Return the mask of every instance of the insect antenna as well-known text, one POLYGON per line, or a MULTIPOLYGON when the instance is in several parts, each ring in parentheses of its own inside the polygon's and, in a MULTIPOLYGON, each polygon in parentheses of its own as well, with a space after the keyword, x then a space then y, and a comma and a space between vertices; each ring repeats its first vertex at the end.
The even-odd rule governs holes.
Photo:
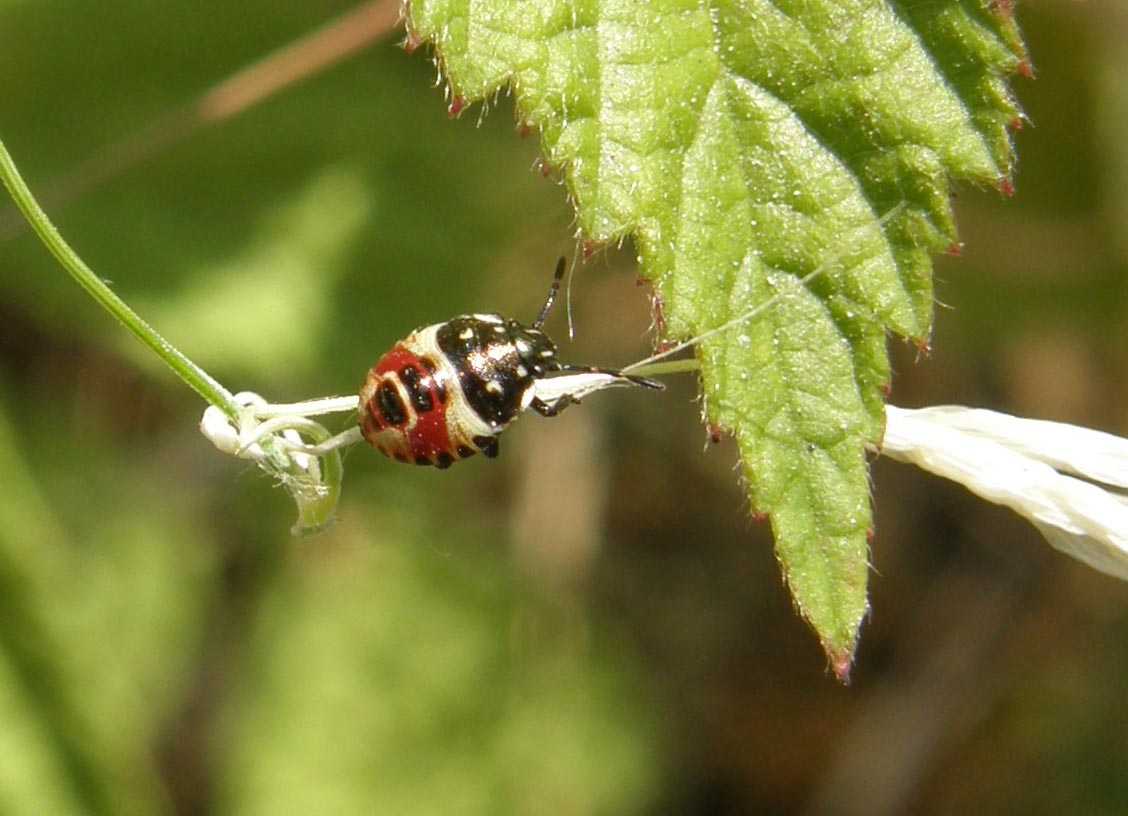
POLYGON ((546 321, 549 313, 559 291, 566 265, 566 259, 562 255, 557 264, 552 282, 544 305, 533 325, 534 329, 540 330, 546 321))

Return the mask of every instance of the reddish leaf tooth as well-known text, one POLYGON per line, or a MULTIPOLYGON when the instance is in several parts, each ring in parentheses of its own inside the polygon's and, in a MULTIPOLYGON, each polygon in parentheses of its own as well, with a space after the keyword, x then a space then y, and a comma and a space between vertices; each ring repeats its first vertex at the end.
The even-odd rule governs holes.
POLYGON ((1003 17, 1010 18, 1014 16, 1015 10, 1014 0, 993 0, 992 7, 995 13, 1003 17))
POLYGON ((837 680, 843 685, 850 685, 850 674, 852 667, 852 654, 832 654, 832 669, 837 680))
POLYGON ((467 104, 465 97, 455 95, 448 106, 447 114, 451 118, 457 118, 465 108, 467 104))
MULTIPOLYGON (((664 301, 660 294, 654 292, 651 297, 651 309, 652 325, 655 336, 659 338, 664 338, 667 330, 667 326, 664 315, 664 301)), ((674 343, 664 340, 660 340, 658 344, 658 351, 660 352, 668 350, 673 347, 674 343)))

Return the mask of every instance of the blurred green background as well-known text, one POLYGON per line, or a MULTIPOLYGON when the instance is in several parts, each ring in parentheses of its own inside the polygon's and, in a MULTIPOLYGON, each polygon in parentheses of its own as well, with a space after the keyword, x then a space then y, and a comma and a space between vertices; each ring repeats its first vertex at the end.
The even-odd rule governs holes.
MULTIPOLYGON (((852 814, 969 813, 1124 814, 1128 804, 1128 587, 1057 554, 1012 514, 898 463, 876 462, 872 603, 851 688, 831 681, 815 639, 793 613, 762 526, 748 520, 729 441, 707 449, 690 378, 661 394, 623 392, 600 396, 552 421, 529 416, 505 435, 499 461, 473 460, 446 472, 400 467, 363 448, 349 453, 339 524, 318 538, 293 540, 291 501, 254 468, 219 455, 195 429, 204 404, 157 365, 71 282, 5 206, 0 208, 0 814, 852 814)), ((565 190, 537 172, 537 137, 517 138, 507 97, 449 120, 428 54, 405 55, 396 33, 242 113, 163 142, 152 128, 243 67, 353 8, 335 0, 219 4, 0 0, 0 133, 34 190, 45 191, 89 159, 106 178, 49 209, 84 259, 174 342, 227 385, 286 401, 354 391, 376 357, 411 328, 473 310, 535 316, 557 256, 576 251, 565 190), (144 161, 118 167, 106 152, 123 141, 150 152, 144 161)), ((963 257, 937 259, 938 312, 931 357, 894 340, 897 404, 967 403, 1128 433, 1128 6, 1051 0, 1018 9, 1038 77, 1016 83, 1030 122, 1018 135, 1017 195, 959 190, 963 257)), ((645 355, 650 311, 628 247, 599 254, 578 269, 571 292, 577 340, 562 343, 569 360, 616 365, 645 355)), ((549 327, 566 338, 562 314, 549 327)))

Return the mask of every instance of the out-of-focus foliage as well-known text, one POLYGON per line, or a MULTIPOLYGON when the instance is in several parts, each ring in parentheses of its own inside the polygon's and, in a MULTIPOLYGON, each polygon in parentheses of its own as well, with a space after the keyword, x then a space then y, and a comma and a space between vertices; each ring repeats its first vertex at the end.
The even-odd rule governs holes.
POLYGON ((606 660, 606 651, 554 636, 555 644, 521 636, 530 626, 565 624, 540 602, 517 595, 511 572, 489 555, 470 562, 436 559, 434 549, 417 547, 417 533, 443 534, 399 510, 384 528, 393 540, 403 535, 408 543, 360 552, 322 554, 303 563, 304 574, 282 577, 270 587, 251 635, 250 658, 255 668, 241 679, 231 705, 230 762, 221 770, 222 802, 230 812, 248 814, 356 813, 375 807, 381 812, 425 814, 535 812, 572 813, 628 813, 636 810, 654 779, 640 741, 639 708, 623 664, 606 660))
POLYGON ((0 702, 5 761, 0 772, 0 801, 9 813, 163 813, 165 799, 150 750, 163 722, 177 708, 192 679, 205 611, 212 597, 215 566, 213 550, 197 546, 201 530, 196 503, 165 473, 137 485, 130 463, 109 438, 54 439, 50 425, 62 418, 54 411, 44 417, 0 416, 0 450, 5 451, 0 491, 0 702), (97 472, 84 475, 67 466, 68 460, 97 465, 97 472), (138 512, 138 506, 160 501, 162 513, 138 512))
MULTIPOLYGON (((1127 598, 1123 586, 1054 554, 1022 522, 921 474, 878 461, 874 599, 852 687, 837 688, 781 590, 768 536, 748 528, 727 442, 702 455, 693 383, 673 383, 670 395, 608 394, 553 420, 524 419, 503 438, 501 459, 470 461, 443 473, 398 467, 362 448, 349 453, 340 525, 318 539, 294 542, 290 501, 250 467, 221 457, 196 431, 200 401, 140 356, 27 234, 0 245, 0 813, 448 812, 662 814, 968 812, 1106 814, 1128 810, 1127 598)), ((86 261, 228 385, 287 400, 353 390, 378 353, 414 326, 482 308, 532 317, 573 224, 561 189, 534 172, 537 144, 517 139, 505 99, 482 120, 448 120, 430 61, 385 43, 162 153, 51 213, 86 261), (203 323, 222 315, 227 342, 215 343, 203 323), (241 296, 213 309, 224 290, 241 296)), ((1128 314, 1122 225, 1128 77, 1122 68, 1125 21, 1110 7, 1061 1, 1018 8, 1040 78, 1017 88, 1034 126, 1021 133, 1014 200, 967 190, 956 203, 965 257, 941 262, 933 360, 894 345, 895 402, 958 401, 1127 432, 1128 314)), ((0 132, 37 191, 59 173, 165 115, 232 72, 347 8, 340 2, 194 4, 39 2, 0 3, 0 132)), ((642 355, 648 314, 622 252, 580 268, 572 288, 578 342, 561 344, 572 361, 618 364, 642 355)))
MULTIPOLYGON (((27 233, 0 245, 3 490, 0 494, 0 735, 0 810, 6 813, 518 813, 542 807, 569 813, 633 813, 652 796, 656 775, 653 721, 630 654, 587 613, 564 614, 514 570, 504 548, 504 507, 476 485, 475 462, 461 475, 402 470, 363 449, 349 458, 349 505, 332 533, 298 543, 288 534, 293 512, 252 467, 222 459, 194 429, 202 407, 85 298, 27 233)), ((233 389, 252 388, 281 401, 352 391, 381 351, 416 325, 485 306, 534 313, 569 220, 556 188, 529 172, 534 147, 517 144, 504 115, 478 130, 449 123, 424 60, 407 58, 390 34, 385 43, 234 120, 205 131, 51 213, 82 256, 163 332, 233 389), (483 292, 483 270, 511 267, 507 252, 539 271, 527 297, 483 292)), ((78 4, 24 4, 0 8, 0 128, 33 188, 50 190, 52 178, 166 115, 230 73, 348 9, 341 3, 178 9, 135 2, 107 2, 95 10, 78 4)))

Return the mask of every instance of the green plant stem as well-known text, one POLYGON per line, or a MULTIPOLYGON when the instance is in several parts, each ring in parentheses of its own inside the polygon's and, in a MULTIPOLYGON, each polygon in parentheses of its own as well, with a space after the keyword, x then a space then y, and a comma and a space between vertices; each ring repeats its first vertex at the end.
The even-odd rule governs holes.
POLYGON ((689 359, 644 361, 628 366, 623 370, 627 373, 638 376, 659 376, 671 374, 696 372, 700 370, 700 364, 698 360, 689 357, 689 359))
POLYGON ((41 208, 22 178, 4 144, 0 139, 0 176, 20 210, 41 240, 77 283, 139 340, 148 347, 189 386, 211 404, 217 406, 233 419, 237 419, 240 408, 229 391, 181 352, 138 315, 89 268, 66 242, 41 208))

